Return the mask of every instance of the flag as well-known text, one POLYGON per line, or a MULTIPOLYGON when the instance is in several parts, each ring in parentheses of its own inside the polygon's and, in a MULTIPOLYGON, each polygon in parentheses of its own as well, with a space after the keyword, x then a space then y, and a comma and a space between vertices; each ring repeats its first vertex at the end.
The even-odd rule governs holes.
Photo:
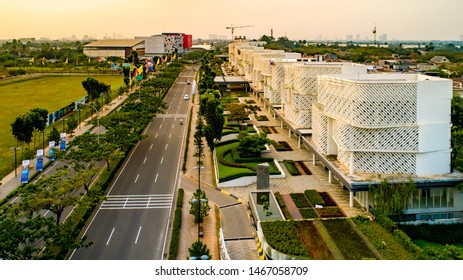
POLYGON ((160 58, 158 58, 156 65, 159 65, 160 63, 160 58))
POLYGON ((139 69, 138 67, 138 75, 142 75, 143 71, 143 65, 140 65, 139 69))
POLYGON ((78 65, 78 58, 76 58, 76 65, 78 65))
POLYGON ((167 53, 164 60, 166 63, 168 59, 167 53))
POLYGON ((174 53, 174 56, 173 58, 175 61, 176 57, 176 53, 174 53))
POLYGON ((68 58, 67 56, 65 63, 66 64, 68 64, 68 58))
POLYGON ((33 56, 30 60, 30 62, 34 62, 34 58, 33 56))
POLYGON ((91 61, 90 56, 88 59, 88 63, 92 62, 91 61))
POLYGON ((173 59, 172 53, 170 56, 170 61, 174 60, 173 59))

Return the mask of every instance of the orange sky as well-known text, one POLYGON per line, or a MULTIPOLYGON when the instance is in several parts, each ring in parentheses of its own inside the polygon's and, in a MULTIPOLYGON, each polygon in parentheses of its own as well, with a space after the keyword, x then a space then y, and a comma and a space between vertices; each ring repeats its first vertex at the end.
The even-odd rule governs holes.
POLYGON ((192 34, 194 38, 208 39, 209 34, 226 35, 230 38, 230 32, 225 26, 253 25, 249 28, 235 29, 235 35, 244 35, 250 38, 259 38, 264 34, 269 35, 272 28, 275 37, 286 36, 290 39, 301 40, 313 40, 317 38, 345 40, 347 35, 359 36, 360 39, 373 39, 372 30, 376 24, 378 36, 386 33, 389 40, 405 40, 409 39, 430 40, 458 40, 463 33, 462 0, 333 0, 329 1, 311 0, 193 0, 130 0, 80 0, 76 1, 58 0, 0 0, 0 39, 32 37, 38 38, 45 37, 53 39, 75 36, 79 39, 86 35, 94 35, 98 38, 115 36, 127 38, 157 34, 164 32, 180 32, 192 34))

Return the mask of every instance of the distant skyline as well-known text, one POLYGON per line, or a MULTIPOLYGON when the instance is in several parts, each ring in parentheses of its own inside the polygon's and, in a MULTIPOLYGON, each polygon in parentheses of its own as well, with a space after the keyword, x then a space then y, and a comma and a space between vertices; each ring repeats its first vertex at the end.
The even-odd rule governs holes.
POLYGON ((376 38, 386 33, 388 40, 460 40, 463 33, 462 0, 340 0, 324 1, 302 0, 252 0, 197 0, 193 1, 181 0, 174 1, 160 0, 86 0, 74 1, 52 0, 0 0, 0 39, 29 38, 45 38, 54 39, 75 37, 81 40, 85 35, 98 38, 111 37, 132 38, 136 36, 148 36, 168 32, 180 32, 194 35, 193 39, 208 39, 210 34, 231 37, 231 33, 227 26, 253 26, 245 28, 236 28, 233 35, 256 39, 264 35, 270 35, 271 29, 275 38, 285 36, 293 40, 308 40, 323 39, 344 41, 349 36, 363 40, 374 40, 372 31, 376 25, 376 38))

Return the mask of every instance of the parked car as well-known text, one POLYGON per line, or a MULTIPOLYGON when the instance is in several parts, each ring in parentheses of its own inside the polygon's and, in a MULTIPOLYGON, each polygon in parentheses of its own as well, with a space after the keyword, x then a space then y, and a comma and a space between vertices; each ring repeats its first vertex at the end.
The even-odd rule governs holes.
POLYGON ((187 94, 185 95, 184 96, 184 100, 189 100, 189 95, 187 94))

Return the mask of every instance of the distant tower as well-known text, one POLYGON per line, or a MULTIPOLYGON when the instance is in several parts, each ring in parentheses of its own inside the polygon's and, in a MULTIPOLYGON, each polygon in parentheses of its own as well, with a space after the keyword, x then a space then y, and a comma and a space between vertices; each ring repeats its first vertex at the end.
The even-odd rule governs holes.
POLYGON ((376 23, 375 26, 372 32, 374 36, 374 43, 376 46, 376 23))

